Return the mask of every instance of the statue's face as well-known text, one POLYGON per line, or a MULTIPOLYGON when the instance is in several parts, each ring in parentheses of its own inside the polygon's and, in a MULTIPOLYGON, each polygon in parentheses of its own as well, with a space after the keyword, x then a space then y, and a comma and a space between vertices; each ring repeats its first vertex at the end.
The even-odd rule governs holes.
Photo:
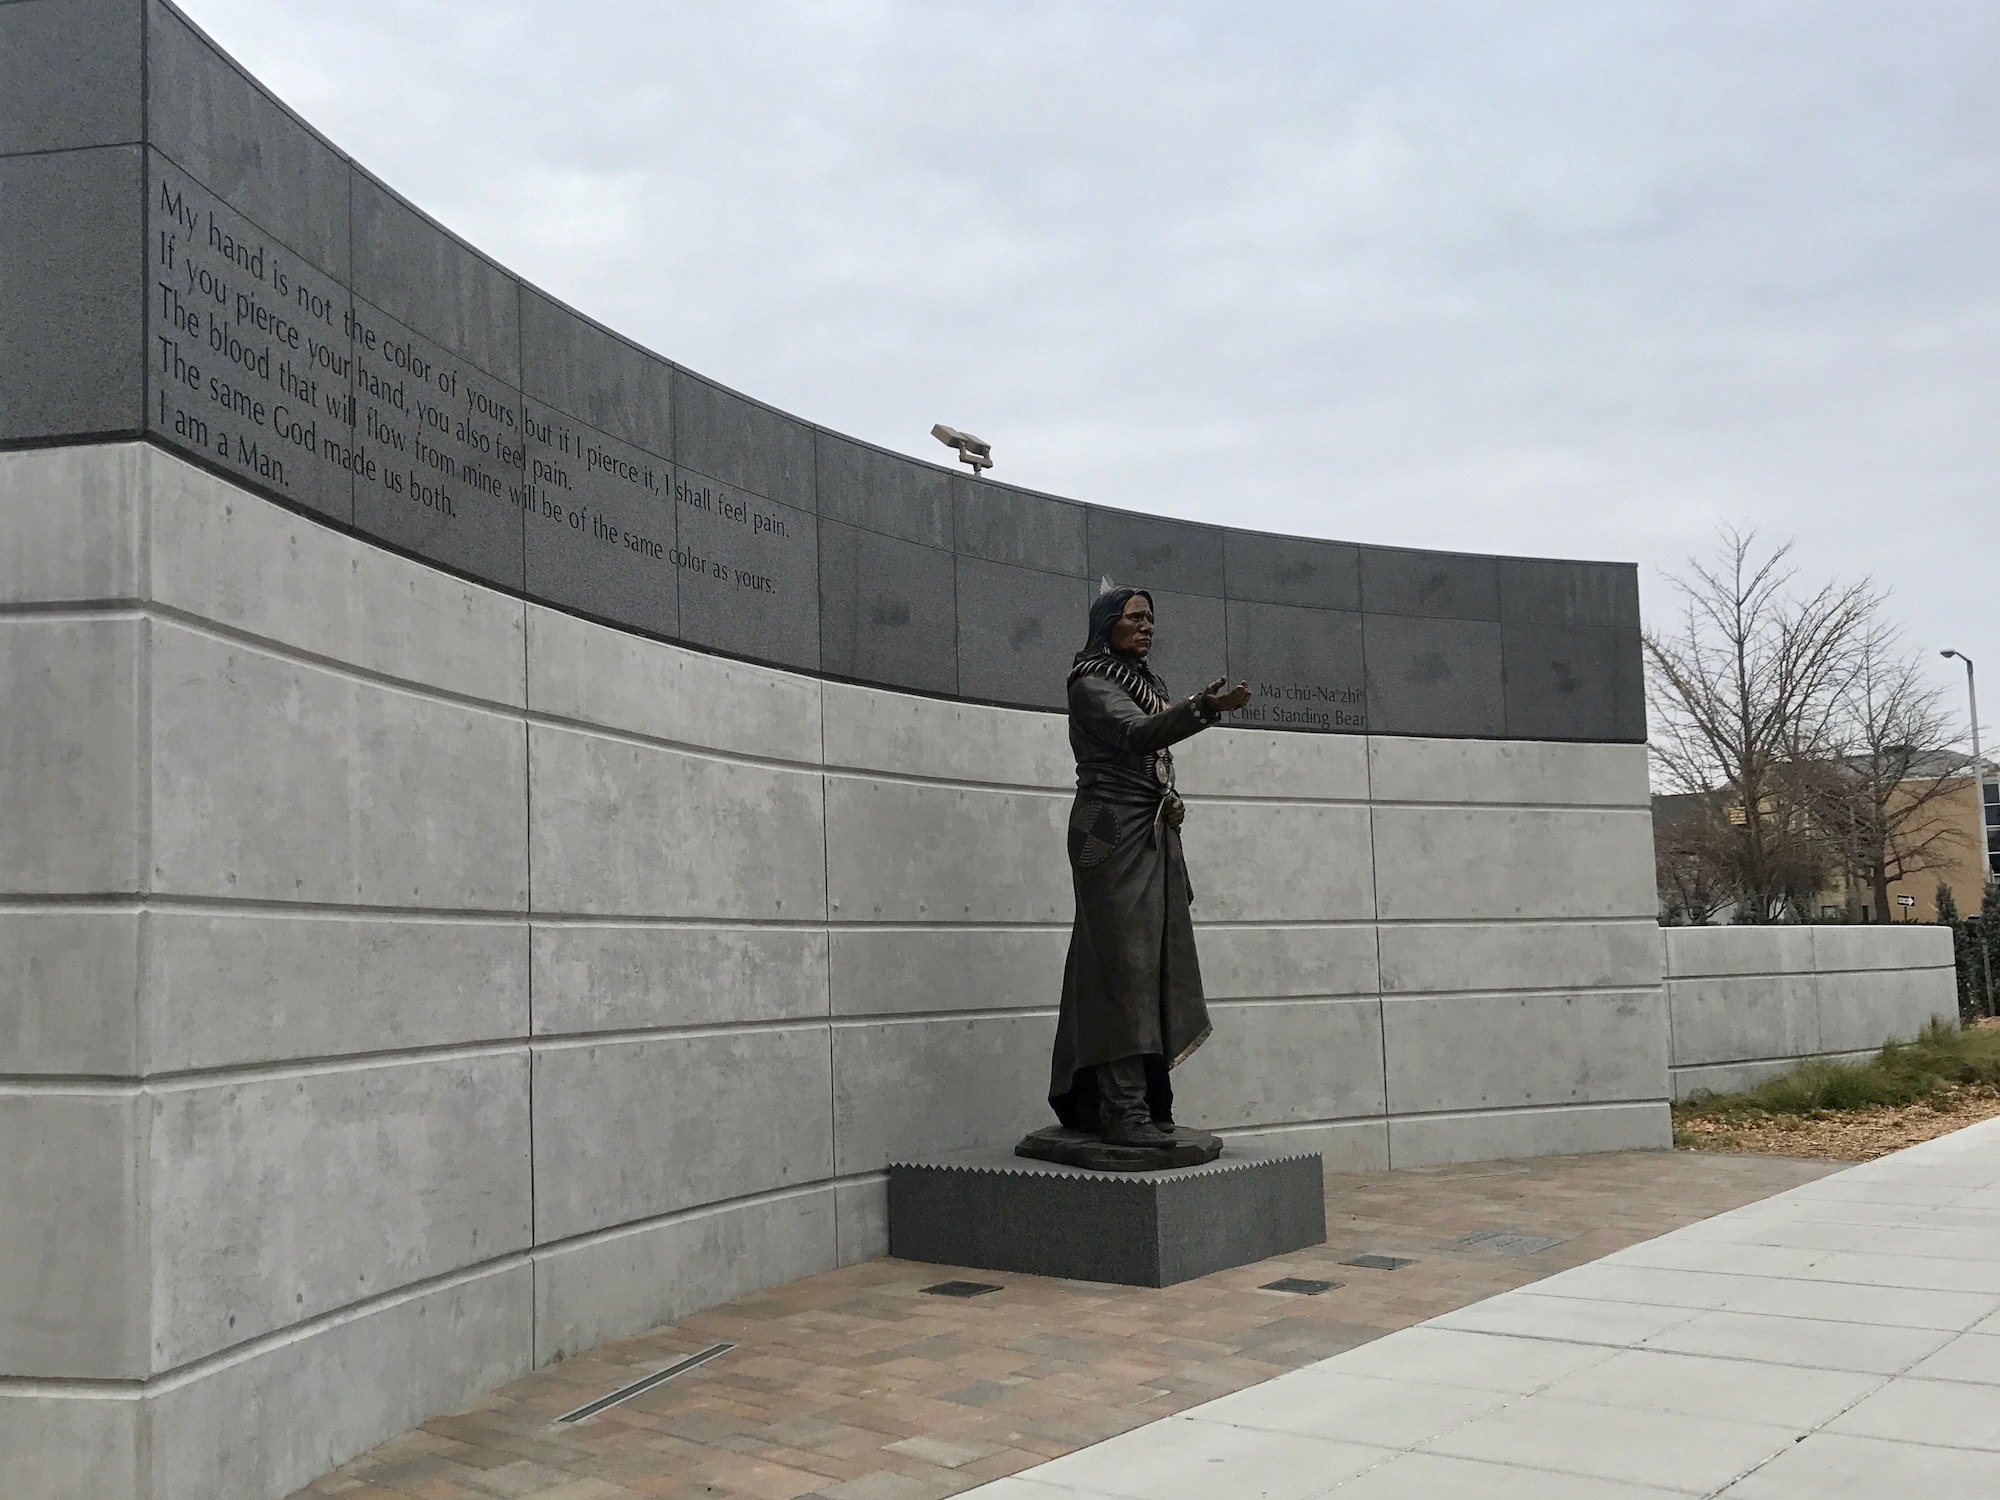
POLYGON ((1143 658, 1149 654, 1154 632, 1154 617, 1151 605, 1144 595, 1134 595, 1127 601, 1123 611, 1112 627, 1110 641, 1112 648, 1119 653, 1143 658))

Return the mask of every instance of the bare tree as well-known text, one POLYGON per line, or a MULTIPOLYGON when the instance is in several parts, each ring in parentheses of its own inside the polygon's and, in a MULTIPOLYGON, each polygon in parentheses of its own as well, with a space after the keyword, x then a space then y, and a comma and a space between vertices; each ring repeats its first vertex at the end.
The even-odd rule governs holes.
POLYGON ((1951 803, 1969 781, 1969 758, 1945 749, 1955 725, 1940 690, 1926 682, 1916 657, 1902 650, 1895 628, 1875 620, 1862 634, 1839 699, 1838 750, 1815 780, 1815 815, 1840 853, 1851 887, 1867 891, 1875 920, 1890 921, 1890 886, 1904 879, 1945 870, 1968 843, 1962 815, 1951 803))
POLYGON ((1809 593, 1794 593, 1789 544, 1764 550, 1753 532, 1726 529, 1713 562, 1690 558, 1687 575, 1671 580, 1681 606, 1674 631, 1646 633, 1654 761, 1664 780, 1680 792, 1725 794, 1728 874, 1737 922, 1764 922, 1809 916, 1813 895, 1824 883, 1833 854, 1815 817, 1818 769, 1839 750, 1843 696, 1877 599, 1869 584, 1829 584, 1809 593))
POLYGON ((1655 798, 1654 813, 1656 880, 1662 925, 1707 926, 1734 900, 1734 838, 1719 794, 1655 798))

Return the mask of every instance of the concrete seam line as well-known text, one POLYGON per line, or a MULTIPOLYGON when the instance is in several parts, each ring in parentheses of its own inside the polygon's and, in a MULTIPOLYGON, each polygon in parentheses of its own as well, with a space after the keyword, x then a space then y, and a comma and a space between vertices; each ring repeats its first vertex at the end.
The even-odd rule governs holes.
POLYGON ((812 1015, 806 1017, 751 1021, 731 1021, 708 1024, 652 1028, 624 1028, 599 1032, 573 1032, 538 1035, 525 1039, 538 1051, 554 1052, 574 1050, 599 1045, 615 1045, 660 1040, 691 1039, 791 1032, 816 1033, 828 1027, 828 1017, 812 1015))
POLYGON ((1668 1106, 1672 1101, 1668 1096, 1663 1095, 1472 1108, 1428 1110, 1392 1110, 1383 1117, 1392 1122, 1409 1121, 1500 1119, 1519 1115, 1584 1112, 1622 1112, 1668 1106))
POLYGON ((1043 1019, 1058 1015, 1058 1008, 1044 1005, 1029 1009, 993 1009, 935 1012, 926 1012, 831 1018, 829 1024, 832 1030, 850 1030, 890 1026, 931 1024, 939 1021, 1004 1019, 1043 1019))
POLYGON ((150 608, 148 601, 139 597, 113 597, 100 600, 25 601, 0 603, 0 623, 53 621, 70 622, 133 620, 146 617, 150 608))
POLYGON ((456 1042, 378 1052, 332 1054, 302 1059, 277 1059, 130 1075, 0 1075, 0 1093, 98 1093, 181 1092, 219 1082, 254 1083, 506 1055, 527 1050, 531 1037, 509 1037, 480 1042, 456 1042))
POLYGON ((536 1244, 523 1255, 537 1257, 567 1253, 679 1224, 694 1222, 742 1209, 780 1203, 817 1194, 830 1194, 843 1179, 830 1175, 805 1182, 748 1193, 559 1236, 536 1244))

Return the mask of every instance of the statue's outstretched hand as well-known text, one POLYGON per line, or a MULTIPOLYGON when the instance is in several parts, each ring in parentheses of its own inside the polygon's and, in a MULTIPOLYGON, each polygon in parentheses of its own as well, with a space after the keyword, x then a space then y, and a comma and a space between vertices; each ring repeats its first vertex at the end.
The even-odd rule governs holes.
POLYGON ((1241 708, 1249 701, 1250 691, 1246 682, 1238 682, 1235 687, 1224 691, 1227 678, 1218 678, 1205 689, 1202 696, 1207 707, 1214 713, 1230 712, 1241 708))

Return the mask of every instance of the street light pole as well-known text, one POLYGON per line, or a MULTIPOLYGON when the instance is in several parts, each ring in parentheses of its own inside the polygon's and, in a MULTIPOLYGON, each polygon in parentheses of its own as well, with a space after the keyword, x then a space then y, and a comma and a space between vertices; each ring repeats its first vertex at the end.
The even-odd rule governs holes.
MULTIPOLYGON (((1980 858, 1979 866, 1984 888, 1992 888, 1993 877, 1988 858, 1988 839, 1986 831, 1985 770, 1982 756, 1973 658, 1953 649, 1945 649, 1940 653, 1944 658, 1962 660, 1966 674, 1970 715, 1975 799, 1975 845, 1980 858)), ((1988 952, 1987 925, 1998 913, 1988 913, 1982 899, 1979 944, 1986 1015, 1995 1015, 1995 1004, 1988 952)))

